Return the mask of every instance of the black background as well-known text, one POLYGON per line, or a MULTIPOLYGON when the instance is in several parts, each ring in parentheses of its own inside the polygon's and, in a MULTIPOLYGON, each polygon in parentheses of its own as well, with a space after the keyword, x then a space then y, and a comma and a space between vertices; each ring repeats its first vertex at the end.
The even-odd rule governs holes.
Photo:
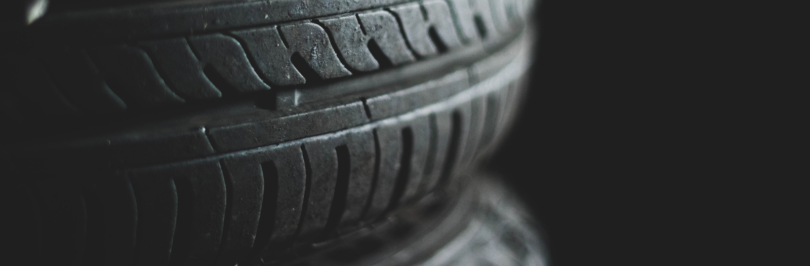
MULTIPOLYGON (((762 136, 754 134, 763 114, 758 112, 767 99, 751 97, 749 88, 760 85, 753 75, 739 70, 754 62, 758 50, 724 42, 740 31, 756 37, 755 28, 746 26, 726 15, 740 11, 728 6, 714 8, 704 4, 614 1, 545 0, 535 14, 540 26, 533 76, 520 118, 490 166, 507 180, 534 211, 543 229, 553 266, 612 264, 654 265, 669 264, 728 265, 733 260, 769 264, 776 258, 760 256, 761 251, 747 252, 730 246, 753 245, 762 234, 763 225, 753 221, 774 214, 772 204, 759 201, 770 187, 749 177, 756 175, 758 161, 746 157, 755 153, 762 136)), ((772 172, 758 177, 763 179, 773 176, 772 172)), ((754 37, 741 40, 745 44, 754 37)))

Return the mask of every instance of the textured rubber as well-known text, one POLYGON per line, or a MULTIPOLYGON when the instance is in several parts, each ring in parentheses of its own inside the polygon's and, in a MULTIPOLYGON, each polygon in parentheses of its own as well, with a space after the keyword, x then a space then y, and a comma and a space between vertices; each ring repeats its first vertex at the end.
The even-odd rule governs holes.
POLYGON ((305 256, 270 262, 264 265, 329 266, 354 266, 375 265, 379 266, 420 265, 467 265, 540 266, 547 265, 547 253, 538 230, 538 224, 519 200, 514 197, 514 193, 493 177, 483 173, 475 173, 467 178, 469 184, 436 191, 416 204, 403 209, 377 224, 373 228, 341 237, 343 241, 337 241, 314 248, 305 256), (450 194, 454 189, 459 191, 450 194))
MULTIPOLYGON (((521 28, 530 2, 523 0, 496 1, 478 0, 434 0, 419 2, 397 1, 304 1, 281 1, 221 2, 188 4, 164 8, 133 7, 108 10, 58 13, 42 18, 15 47, 4 49, 4 60, 13 71, 8 74, 10 80, 19 80, 5 93, 4 109, 7 117, 22 119, 111 119, 122 114, 178 109, 188 105, 209 105, 232 98, 258 97, 279 109, 314 100, 298 95, 301 88, 307 88, 307 94, 321 94, 322 90, 337 91, 328 94, 346 94, 345 90, 359 91, 378 88, 380 79, 394 82, 396 78, 367 76, 372 73, 419 61, 433 61, 440 54, 474 53, 509 39, 521 28), (341 87, 333 81, 355 81, 341 87)), ((423 74, 446 66, 423 68, 423 74)))
POLYGON ((363 1, 321 6, 304 15, 267 15, 267 21, 246 20, 238 15, 257 11, 250 6, 265 1, 215 4, 225 22, 197 35, 171 29, 177 22, 160 21, 165 11, 173 21, 204 11, 183 5, 157 8, 146 6, 46 15, 30 31, 33 46, 27 53, 3 55, 19 64, 16 87, 0 88, 10 134, 2 144, 4 176, 19 212, 22 230, 33 233, 12 241, 30 253, 18 254, 36 260, 32 264, 105 265, 233 265, 280 258, 370 226, 400 208, 417 202, 437 189, 459 183, 462 174, 497 144, 510 124, 522 91, 534 39, 522 16, 506 16, 529 4, 521 1, 419 1, 363 1), (128 13, 109 25, 119 33, 103 33, 107 26, 87 26, 57 46, 44 42, 65 25, 103 22, 117 12, 128 13))

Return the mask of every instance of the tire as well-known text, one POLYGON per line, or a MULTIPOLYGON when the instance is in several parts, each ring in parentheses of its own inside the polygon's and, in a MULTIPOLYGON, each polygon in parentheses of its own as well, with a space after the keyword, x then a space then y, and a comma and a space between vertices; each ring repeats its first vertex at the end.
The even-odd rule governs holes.
POLYGON ((466 177, 470 184, 459 189, 457 197, 451 198, 445 193, 438 193, 424 198, 414 205, 404 208, 373 228, 343 237, 339 243, 319 248, 318 252, 303 257, 276 262, 277 265, 361 266, 370 265, 388 266, 401 265, 432 265, 441 266, 464 265, 502 265, 539 266, 548 265, 547 251, 541 239, 540 227, 512 190, 497 180, 495 176, 475 171, 471 176, 466 177))
POLYGON ((527 19, 532 1, 423 1, 340 1, 212 1, 101 5, 89 1, 75 9, 60 5, 26 29, 9 32, 15 40, 3 47, 3 61, 17 67, 6 74, 13 85, 0 88, 5 129, 2 146, 6 189, 20 218, 18 228, 26 235, 11 240, 33 264, 106 265, 248 265, 310 254, 314 247, 366 229, 440 191, 456 198, 464 174, 495 147, 516 113, 534 40, 527 19))

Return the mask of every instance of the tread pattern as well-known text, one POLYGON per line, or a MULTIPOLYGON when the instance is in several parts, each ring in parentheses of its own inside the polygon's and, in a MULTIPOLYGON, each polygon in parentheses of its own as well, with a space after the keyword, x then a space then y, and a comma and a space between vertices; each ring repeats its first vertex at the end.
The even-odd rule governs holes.
POLYGON ((360 234, 349 236, 343 241, 330 246, 325 246, 308 256, 290 259, 273 265, 319 266, 414 265, 512 265, 538 266, 547 265, 547 253, 539 234, 537 223, 513 193, 495 178, 479 172, 470 177, 473 181, 452 201, 446 199, 442 202, 430 197, 391 216, 386 222, 360 234), (403 228, 409 228, 407 234, 397 233, 403 228))
POLYGON ((369 97, 366 101, 328 108, 322 116, 295 115, 279 119, 314 120, 307 132, 280 133, 273 124, 234 131, 196 129, 183 134, 162 138, 144 137, 130 140, 88 141, 46 152, 36 149, 17 154, 20 167, 40 165, 25 176, 39 209, 42 239, 31 244, 44 255, 42 263, 56 262, 71 265, 107 265, 133 261, 137 265, 209 265, 228 265, 281 255, 286 249, 350 233, 358 227, 375 221, 398 206, 413 203, 436 188, 460 180, 453 179, 500 137, 517 94, 523 87, 518 85, 528 64, 526 43, 517 43, 518 50, 508 48, 498 55, 510 58, 500 71, 488 77, 476 77, 477 82, 471 85, 473 67, 411 88, 369 97), (94 154, 93 164, 109 159, 110 169, 92 171, 72 163, 91 160, 86 158, 68 158, 68 154, 94 154), (71 167, 42 165, 42 161, 59 159, 71 167), (340 126, 314 124, 347 117, 340 126), (81 182, 71 178, 60 178, 59 173, 82 177, 81 182), (261 135, 272 136, 268 139, 252 138, 261 135), (486 125, 497 125, 490 132, 486 125))
POLYGON ((516 14, 523 14, 527 0, 429 0, 274 25, 264 24, 187 36, 163 36, 107 46, 84 46, 44 50, 40 59, 20 61, 19 74, 26 82, 1 92, 4 114, 12 118, 33 112, 36 116, 66 119, 210 100, 245 93, 287 89, 425 60, 469 46, 498 47, 483 61, 450 70, 442 76, 410 87, 361 91, 353 99, 341 99, 290 111, 272 111, 227 121, 189 128, 182 125, 149 124, 98 135, 21 144, 7 154, 17 178, 9 178, 15 187, 20 187, 21 206, 31 206, 28 228, 38 237, 18 242, 39 254, 34 264, 101 265, 232 265, 279 257, 294 249, 350 234, 385 217, 400 206, 412 204, 438 188, 461 182, 461 174, 498 142, 509 125, 523 89, 521 79, 529 63, 531 38, 516 14), (509 45, 493 46, 507 39, 509 45))
MULTIPOLYGON (((491 177, 477 177, 478 181, 475 213, 466 222, 463 230, 453 239, 444 245, 441 249, 437 248, 433 250, 422 250, 423 253, 434 254, 420 263, 424 265, 512 265, 539 266, 548 265, 546 249, 539 236, 537 223, 518 199, 514 197, 510 191, 491 177)), ((388 260, 375 265, 400 265, 409 264, 397 259, 405 256, 389 256, 388 260)), ((426 241, 434 240, 428 237, 420 243, 414 244, 416 248, 430 245, 426 241)), ((315 263, 312 265, 341 265, 338 263, 315 263)), ((417 250, 407 250, 402 252, 420 252, 417 250)))
POLYGON ((321 81, 345 77, 420 60, 477 43, 490 43, 503 40, 503 36, 519 31, 532 0, 429 0, 397 4, 380 9, 274 25, 152 40, 105 46, 86 45, 42 48, 18 61, 26 65, 21 82, 14 89, 34 105, 5 107, 23 109, 24 113, 39 113, 38 119, 58 117, 99 117, 134 109, 139 110, 181 105, 186 102, 207 101, 241 93, 271 90, 284 90, 291 87, 316 84, 321 81))

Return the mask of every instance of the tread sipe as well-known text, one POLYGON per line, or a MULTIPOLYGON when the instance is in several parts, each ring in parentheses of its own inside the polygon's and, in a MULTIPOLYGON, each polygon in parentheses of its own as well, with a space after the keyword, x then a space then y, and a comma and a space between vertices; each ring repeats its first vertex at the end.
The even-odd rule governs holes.
POLYGON ((3 53, 4 61, 17 64, 13 85, 0 87, 0 106, 6 126, 1 147, 6 194, 12 197, 23 237, 9 240, 29 253, 19 253, 35 265, 247 265, 306 255, 315 247, 374 226, 403 208, 413 205, 438 192, 451 198, 468 170, 496 146, 514 117, 522 95, 535 39, 527 21, 532 0, 308 1, 171 1, 105 5, 88 2, 80 7, 60 6, 17 35, 20 53, 3 53))
POLYGON ((354 84, 370 79, 369 75, 408 64, 435 60, 440 56, 502 43, 520 31, 529 5, 527 0, 470 0, 386 1, 284 1, 275 1, 176 3, 172 6, 152 5, 77 11, 67 10, 45 17, 31 28, 13 49, 5 49, 4 61, 15 69, 9 78, 19 80, 4 93, 15 97, 5 105, 6 115, 18 119, 32 118, 56 120, 73 119, 111 119, 122 114, 152 112, 192 105, 209 105, 232 98, 259 96, 277 108, 299 105, 302 101, 294 96, 298 88, 320 87, 345 93, 331 81, 359 80, 354 84))

